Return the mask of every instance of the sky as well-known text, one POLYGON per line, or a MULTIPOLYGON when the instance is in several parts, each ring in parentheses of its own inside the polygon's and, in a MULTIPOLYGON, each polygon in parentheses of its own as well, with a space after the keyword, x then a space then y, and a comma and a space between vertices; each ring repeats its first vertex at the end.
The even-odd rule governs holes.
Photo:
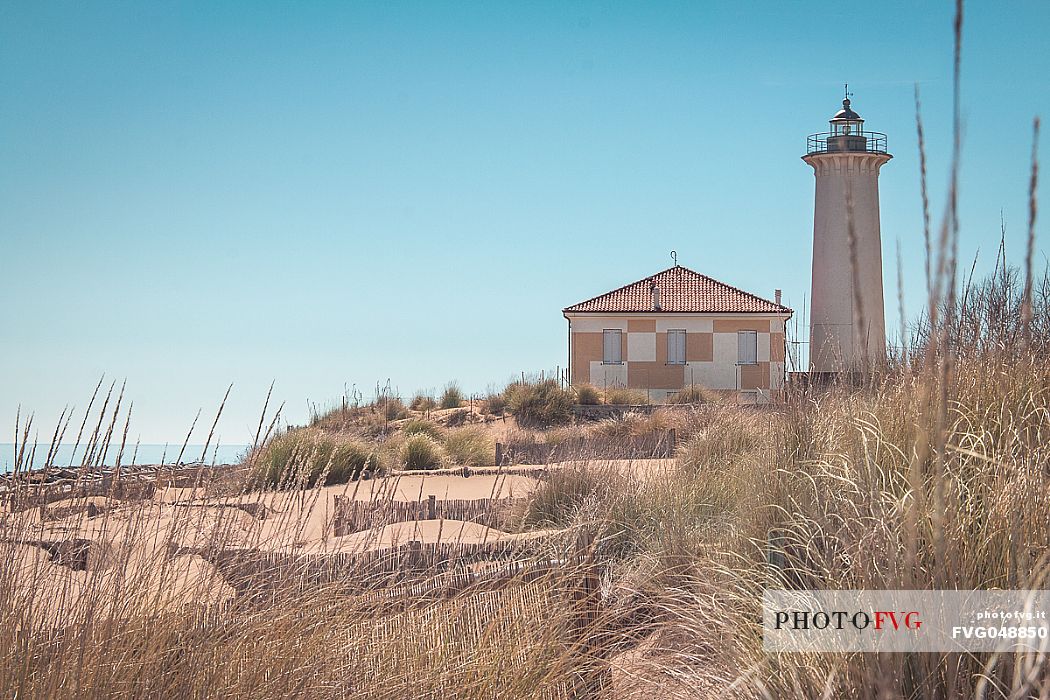
MULTIPOLYGON (((561 308, 670 267, 672 248, 683 265, 767 298, 783 288, 785 303, 801 311, 809 290, 814 174, 801 160, 808 134, 826 130, 847 83, 867 128, 887 133, 892 160, 881 172, 887 328, 898 328, 896 250, 901 249, 907 316, 918 314, 924 298, 922 225, 914 89, 921 90, 935 222, 943 210, 951 143, 952 3, 616 2, 453 3, 269 2, 61 3, 0 1, 0 423, 13 431, 17 411, 34 414, 42 435, 50 432, 65 405, 82 411, 98 379, 123 383, 133 407, 131 437, 150 444, 182 440, 199 408, 208 425, 230 383, 233 387, 217 432, 225 444, 250 443, 269 385, 289 422, 304 423, 311 405, 327 406, 355 387, 368 396, 387 381, 405 397, 456 380, 466 392, 483 392, 521 373, 565 367, 568 342, 561 308)), ((1005 219, 1008 257, 1019 264, 1024 258, 1032 119, 1050 115, 1050 2, 975 2, 967 6, 963 39, 961 257, 989 272, 1005 219)), ((1046 263, 1047 216, 1039 224, 1038 267, 1046 263)))

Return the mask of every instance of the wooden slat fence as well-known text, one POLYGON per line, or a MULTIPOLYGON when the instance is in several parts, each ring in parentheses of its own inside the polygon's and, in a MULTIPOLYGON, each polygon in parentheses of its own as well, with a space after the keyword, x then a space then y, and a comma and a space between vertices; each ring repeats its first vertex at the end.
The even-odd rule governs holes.
POLYGON ((495 541, 486 543, 425 543, 411 541, 399 546, 368 551, 307 554, 272 552, 248 548, 195 548, 174 546, 169 549, 172 555, 198 555, 212 563, 224 578, 239 594, 252 596, 267 595, 276 590, 297 590, 337 583, 343 593, 360 593, 393 586, 450 571, 476 570, 484 563, 536 560, 564 561, 569 555, 565 537, 556 535, 528 539, 495 541))
POLYGON ((651 414, 658 408, 666 408, 666 405, 646 404, 598 404, 596 405, 573 405, 573 413, 575 417, 585 420, 594 420, 618 417, 630 413, 651 414))
POLYGON ((75 469, 59 469, 35 472, 16 477, 8 477, 1 482, 6 489, 0 496, 1 500, 14 512, 47 505, 64 499, 100 496, 126 500, 146 500, 152 498, 157 488, 172 487, 185 488, 202 486, 213 480, 221 470, 228 469, 230 465, 210 467, 201 466, 167 467, 153 465, 122 467, 118 470, 113 468, 79 470, 75 469))
POLYGON ((515 508, 524 503, 525 499, 457 499, 439 500, 433 495, 425 501, 356 501, 347 496, 336 496, 334 508, 334 529, 336 537, 372 529, 395 523, 442 519, 473 522, 497 529, 506 526, 515 508))
POLYGON ((61 540, 55 539, 8 539, 0 540, 4 545, 21 545, 38 547, 48 554, 50 560, 60 565, 66 566, 75 571, 83 571, 87 570, 92 551, 96 551, 96 556, 101 556, 100 550, 106 550, 107 546, 89 539, 75 537, 61 540))
POLYGON ((506 465, 502 466, 473 467, 465 466, 427 470, 405 470, 396 472, 396 476, 457 476, 468 477, 474 475, 505 476, 522 476, 540 479, 546 478, 550 472, 545 465, 506 465))
MULTIPOLYGON (((608 656, 613 648, 597 630, 601 617, 600 571, 592 539, 585 533, 561 533, 527 542, 502 542, 473 545, 445 543, 431 545, 415 543, 381 552, 316 555, 339 564, 328 567, 329 572, 354 562, 383 561, 384 567, 413 550, 416 562, 432 556, 435 561, 464 562, 473 560, 474 567, 460 567, 417 578, 390 579, 390 585, 362 585, 356 575, 317 597, 292 596, 300 603, 318 620, 331 619, 348 640, 345 659, 332 658, 350 687, 375 688, 377 682, 410 668, 428 669, 440 684, 441 666, 452 663, 468 669, 475 655, 495 645, 522 649, 518 662, 526 667, 531 661, 528 649, 544 649, 543 644, 556 643, 564 647, 566 674, 552 677, 535 690, 535 698, 598 699, 609 686, 608 656), (360 654, 360 649, 378 649, 376 654, 360 654), (443 650, 439 657, 430 653, 434 648, 443 650)), ((257 595, 254 590, 237 586, 239 597, 213 606, 189 606, 170 620, 185 638, 222 638, 227 631, 237 635, 288 603, 288 599, 257 595)), ((174 554, 200 554, 215 563, 224 578, 229 576, 230 555, 246 565, 250 552, 229 550, 210 553, 203 549, 171 548, 174 554)), ((80 630, 66 626, 44 630, 34 637, 34 644, 60 647, 66 634, 81 635, 80 630)), ((235 673, 237 666, 258 662, 249 637, 226 659, 235 673)), ((277 562, 281 555, 268 554, 261 559, 281 567, 301 568, 303 556, 287 555, 288 561, 277 562)), ((69 541, 57 555, 80 558, 79 541, 69 541)), ((265 584, 266 571, 260 570, 253 585, 265 584)), ((59 543, 23 542, 47 548, 59 543)), ((516 673, 512 659, 506 673, 516 673)), ((331 654, 341 653, 337 645, 331 654)))
POLYGON ((11 513, 48 505, 65 499, 95 497, 110 497, 120 500, 147 500, 153 497, 157 487, 154 482, 137 479, 117 480, 108 478, 85 482, 59 483, 25 487, 6 494, 6 500, 11 513))
POLYGON ((675 455, 677 444, 676 430, 670 430, 634 437, 596 438, 575 438, 552 444, 539 442, 496 443, 496 464, 547 464, 575 460, 650 459, 670 458, 675 455))

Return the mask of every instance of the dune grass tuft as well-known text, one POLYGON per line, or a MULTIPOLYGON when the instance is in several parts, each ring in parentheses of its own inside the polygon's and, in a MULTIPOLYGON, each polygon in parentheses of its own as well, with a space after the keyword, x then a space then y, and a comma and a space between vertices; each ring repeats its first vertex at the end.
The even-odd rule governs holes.
POLYGON ((548 379, 530 383, 515 383, 509 386, 506 391, 508 407, 520 425, 547 426, 566 424, 572 420, 572 408, 575 399, 571 391, 563 388, 557 380, 548 379))
POLYGON ((643 392, 634 389, 630 389, 623 387, 610 387, 604 391, 605 403, 613 405, 644 405, 649 403, 647 395, 643 392))
POLYGON ((444 448, 451 462, 458 465, 475 466, 490 466, 495 464, 495 443, 482 428, 475 426, 466 426, 450 430, 444 438, 444 448))
POLYGON ((690 404, 695 405, 700 404, 719 403, 720 399, 717 393, 698 385, 693 384, 685 387, 673 395, 667 398, 666 403, 671 404, 685 405, 690 404))
POLYGON ((420 419, 410 419, 401 424, 402 433, 407 436, 417 434, 423 434, 428 436, 437 441, 442 440, 444 432, 441 427, 431 421, 420 419))
POLYGON ((445 386, 439 404, 441 409, 452 409, 461 407, 464 402, 464 397, 457 383, 451 382, 445 386))
POLYGON ((435 439, 424 433, 418 433, 407 436, 400 448, 400 460, 404 469, 411 470, 425 470, 436 469, 442 466, 445 455, 441 444, 435 439))
POLYGON ((601 403, 601 394, 594 386, 587 384, 574 385, 576 403, 580 405, 597 405, 601 403))
POLYGON ((419 412, 426 412, 434 410, 438 405, 434 398, 426 394, 421 393, 414 396, 409 406, 411 410, 419 412))
POLYGON ((507 402, 505 394, 501 392, 495 392, 490 394, 485 398, 484 405, 484 411, 489 414, 496 416, 503 416, 507 409, 507 402))
POLYGON ((255 476, 263 483, 274 485, 303 483, 308 487, 320 482, 326 484, 346 483, 363 473, 376 472, 381 466, 379 452, 358 439, 331 436, 313 428, 295 430, 276 436, 250 459, 255 465, 255 476))

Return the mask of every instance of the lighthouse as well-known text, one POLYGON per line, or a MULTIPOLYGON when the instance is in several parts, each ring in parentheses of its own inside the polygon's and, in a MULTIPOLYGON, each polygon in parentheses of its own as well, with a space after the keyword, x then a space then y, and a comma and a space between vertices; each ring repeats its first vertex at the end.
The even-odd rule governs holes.
POLYGON ((830 120, 830 131, 808 136, 804 161, 813 168, 815 176, 815 194, 809 351, 811 376, 826 378, 841 373, 862 374, 885 359, 886 348, 878 180, 881 167, 891 159, 884 134, 864 130, 864 120, 852 109, 848 91, 840 109, 830 120))

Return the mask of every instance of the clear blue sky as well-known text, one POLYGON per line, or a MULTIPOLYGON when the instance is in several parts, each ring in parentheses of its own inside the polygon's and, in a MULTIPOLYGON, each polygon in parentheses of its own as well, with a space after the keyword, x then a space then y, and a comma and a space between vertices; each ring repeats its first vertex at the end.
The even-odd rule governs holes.
MULTIPOLYGON (((126 380, 136 409, 132 434, 149 443, 180 439, 198 408, 213 411, 230 381, 235 385, 220 432, 225 443, 247 443, 271 379, 291 421, 305 420, 308 400, 328 403, 354 383, 366 389, 388 378, 406 395, 456 378, 467 391, 480 391, 517 373, 566 364, 564 306, 668 267, 673 247, 682 264, 764 296, 783 287, 786 302, 801 309, 809 277, 814 176, 801 159, 807 134, 825 130, 847 80, 869 128, 888 133, 893 160, 883 171, 881 190, 888 326, 896 328, 895 240, 902 240, 909 312, 918 311, 924 287, 913 86, 922 87, 936 216, 942 210, 950 141, 951 3, 602 3, 103 3, 3 2, 0 13, 0 425, 13 426, 17 404, 35 411, 44 433, 67 402, 82 407, 100 375, 126 380)), ((964 38, 964 153, 961 214, 963 258, 981 248, 980 270, 991 266, 1003 211, 1012 259, 1022 260, 1032 116, 1050 116, 1050 2, 970 4, 964 38)), ((1045 215, 1038 263, 1045 261, 1045 215)))

